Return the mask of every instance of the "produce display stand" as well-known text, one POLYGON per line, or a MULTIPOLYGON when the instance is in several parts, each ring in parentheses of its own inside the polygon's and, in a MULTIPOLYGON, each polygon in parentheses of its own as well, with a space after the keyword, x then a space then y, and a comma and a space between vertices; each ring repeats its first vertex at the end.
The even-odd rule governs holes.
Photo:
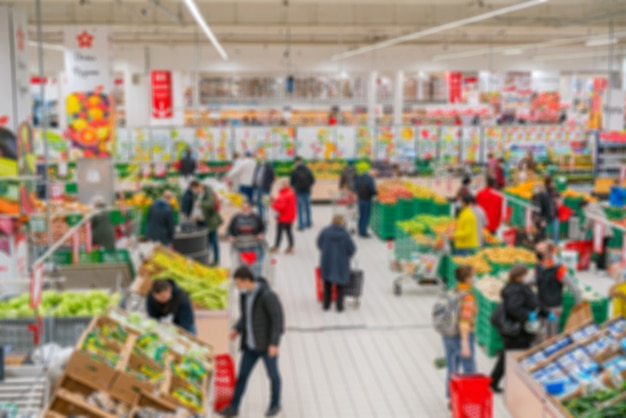
POLYGON ((4 380, 0 382, 0 416, 27 418, 39 418, 48 401, 50 388, 48 379, 41 367, 21 365, 22 366, 6 366, 4 380))
POLYGON ((599 327, 589 320, 580 324, 544 343, 524 352, 508 352, 506 362, 505 403, 513 418, 540 417, 566 418, 620 416, 625 414, 603 415, 604 411, 619 404, 624 408, 623 384, 626 373, 622 366, 625 362, 623 341, 626 336, 626 319, 618 316, 599 327), (568 409, 568 405, 572 408, 586 407, 586 411, 568 409), (590 399, 579 403, 574 401, 584 399, 590 399))
POLYGON ((66 366, 64 374, 43 416, 47 418, 55 418, 72 414, 85 414, 91 417, 133 416, 142 408, 149 406, 163 412, 173 412, 180 408, 188 411, 187 417, 211 416, 212 392, 212 379, 214 368, 214 349, 175 325, 154 327, 148 322, 138 322, 126 312, 118 309, 111 309, 106 314, 94 318, 78 343, 66 366))

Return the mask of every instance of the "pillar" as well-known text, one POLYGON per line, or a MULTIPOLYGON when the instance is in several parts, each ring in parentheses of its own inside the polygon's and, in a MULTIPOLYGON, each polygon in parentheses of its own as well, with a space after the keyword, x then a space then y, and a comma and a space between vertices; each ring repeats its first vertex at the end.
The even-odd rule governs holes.
POLYGON ((149 64, 149 55, 150 51, 148 45, 137 55, 141 57, 134 63, 126 63, 124 70, 124 92, 125 102, 126 124, 127 128, 134 128, 147 127, 150 123, 150 87, 149 64))
POLYGON ((393 107, 394 115, 393 123, 396 127, 402 125, 403 119, 404 97, 404 72, 400 71, 396 73, 395 82, 393 107))
POLYGON ((368 80, 368 87, 367 91, 368 97, 368 125, 371 129, 376 123, 377 114, 376 116, 377 108, 377 80, 378 76, 377 72, 373 71, 374 72, 370 72, 368 80))

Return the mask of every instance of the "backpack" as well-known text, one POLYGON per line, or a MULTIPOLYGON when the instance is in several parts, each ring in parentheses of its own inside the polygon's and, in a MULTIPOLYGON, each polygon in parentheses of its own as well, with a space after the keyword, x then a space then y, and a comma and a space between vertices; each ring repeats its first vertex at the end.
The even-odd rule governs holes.
POLYGON ((358 187, 357 194, 360 199, 370 199, 372 196, 372 192, 370 187, 370 183, 363 177, 362 177, 357 181, 358 187))
POLYGON ((441 294, 433 307, 432 316, 434 328, 439 333, 444 336, 454 336, 459 334, 459 317, 462 298, 469 293, 467 291, 461 292, 454 290, 450 290, 441 294))
POLYGON ((294 188, 298 191, 303 191, 309 188, 311 184, 309 176, 307 170, 303 167, 298 167, 293 174, 293 184, 294 188))

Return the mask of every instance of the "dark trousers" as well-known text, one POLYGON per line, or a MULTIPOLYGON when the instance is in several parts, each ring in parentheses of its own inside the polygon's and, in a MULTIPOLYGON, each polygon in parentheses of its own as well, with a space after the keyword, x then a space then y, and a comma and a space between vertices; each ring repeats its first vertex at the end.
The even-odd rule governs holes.
POLYGON ((211 250, 212 248, 213 254, 213 262, 217 264, 219 263, 220 259, 220 251, 218 239, 218 235, 217 230, 211 230, 208 234, 208 238, 209 250, 211 250))
MULTIPOLYGON (((328 281, 323 281, 324 289, 323 287, 324 292, 323 299, 323 309, 327 311, 330 307, 332 300, 332 289, 334 284, 328 281)), ((343 286, 336 285, 337 298, 336 301, 336 307, 338 311, 344 311, 344 290, 343 286)))
POLYGON ((499 354, 497 362, 494 367, 491 374, 491 383, 493 387, 498 387, 505 372, 505 354, 506 350, 519 349, 527 349, 531 347, 532 337, 524 335, 519 337, 510 337, 502 336, 503 346, 504 347, 499 354))
POLYGON ((254 190, 253 186, 248 186, 240 185, 239 188, 239 193, 246 197, 247 201, 252 205, 254 204, 253 195, 254 190))
POLYGON ((278 366, 278 356, 274 357, 270 357, 267 350, 262 351, 252 350, 245 348, 242 353, 239 372, 234 394, 233 398, 230 405, 238 412, 240 404, 247 385, 248 380, 258 360, 262 358, 271 384, 271 399, 270 408, 275 407, 280 407, 281 379, 278 366))
POLYGON ((370 219, 372 200, 370 199, 359 199, 358 204, 358 233, 362 236, 367 235, 368 227, 370 219))
POLYGON ((293 238, 292 227, 293 223, 277 223, 277 230, 275 244, 275 248, 279 248, 281 243, 283 230, 286 233, 289 245, 289 248, 293 248, 294 243, 293 238))
POLYGON ((608 250, 607 252, 608 243, 610 242, 611 238, 607 237, 603 238, 603 252, 600 254, 598 254, 597 265, 598 270, 607 270, 608 266, 608 250))
POLYGON ((297 202, 297 208, 298 228, 301 230, 305 228, 309 228, 312 226, 311 213, 311 192, 296 192, 297 202))

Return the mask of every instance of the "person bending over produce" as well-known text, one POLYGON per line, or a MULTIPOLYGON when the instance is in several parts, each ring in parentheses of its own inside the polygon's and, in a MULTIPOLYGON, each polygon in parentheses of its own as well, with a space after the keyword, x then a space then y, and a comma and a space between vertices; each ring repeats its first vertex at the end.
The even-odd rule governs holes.
POLYGON ((192 305, 189 296, 185 291, 178 287, 174 281, 170 279, 158 279, 153 282, 151 290, 146 300, 146 309, 148 316, 160 321, 171 318, 172 322, 191 333, 195 335, 197 333, 192 305))

